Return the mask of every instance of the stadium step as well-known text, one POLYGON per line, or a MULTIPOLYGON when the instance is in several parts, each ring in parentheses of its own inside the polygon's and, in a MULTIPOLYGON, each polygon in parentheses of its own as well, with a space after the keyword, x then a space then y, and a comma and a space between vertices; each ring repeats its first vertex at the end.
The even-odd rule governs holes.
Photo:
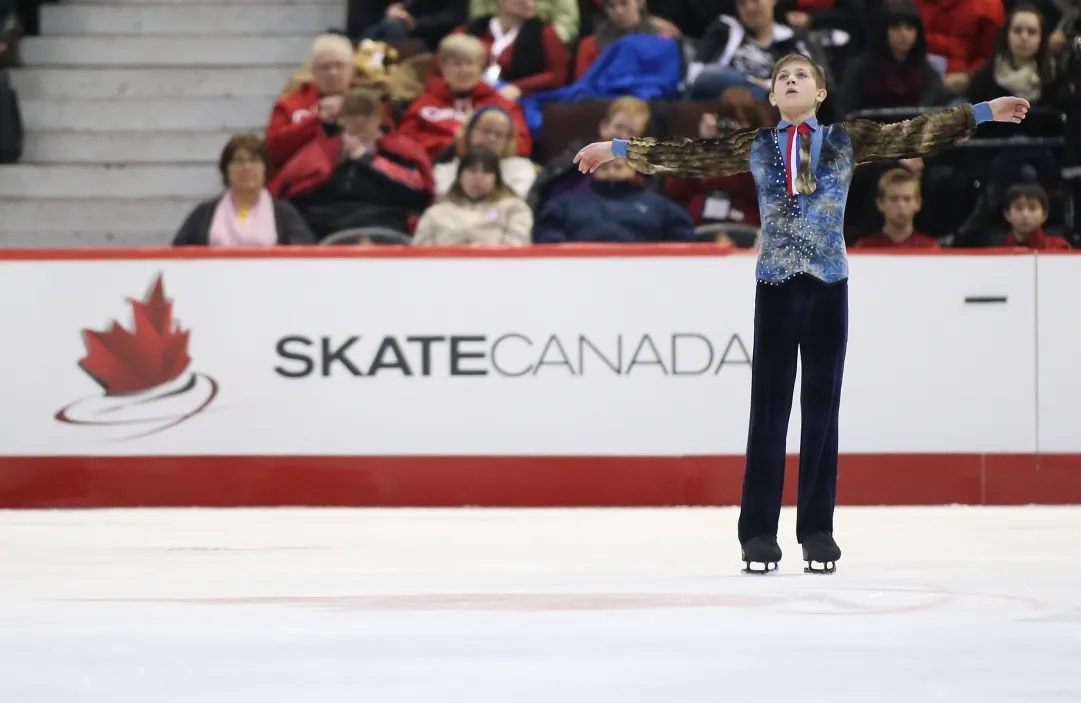
POLYGON ((68 100, 36 99, 23 100, 21 105, 24 123, 32 125, 34 130, 82 130, 93 131, 116 130, 151 131, 203 131, 246 130, 266 126, 274 100, 269 97, 246 97, 242 98, 178 98, 95 100, 78 101, 68 100))
POLYGON ((120 36, 116 37, 86 36, 62 37, 51 36, 29 37, 22 40, 20 50, 24 64, 35 66, 71 67, 76 66, 125 67, 142 67, 209 66, 225 68, 276 65, 300 65, 309 57, 313 36, 308 34, 270 37, 234 36, 194 36, 188 37, 120 36))
POLYGON ((121 163, 168 164, 173 163, 216 164, 219 153, 231 135, 231 131, 167 132, 137 132, 125 130, 96 132, 76 131, 35 131, 27 134, 22 162, 26 164, 114 164, 121 163))
POLYGON ((291 63, 278 66, 252 67, 236 70, 224 70, 212 67, 192 68, 53 68, 30 67, 11 70, 12 82, 22 100, 45 98, 68 100, 125 98, 174 98, 180 96, 187 98, 263 97, 269 100, 279 94, 297 66, 291 63))
POLYGON ((41 9, 42 34, 75 36, 118 35, 164 36, 177 35, 244 35, 267 36, 310 33, 314 35, 331 27, 345 27, 346 3, 341 1, 315 4, 252 3, 162 4, 147 4, 134 7, 130 4, 112 0, 108 3, 44 4, 41 9))
POLYGON ((214 165, 62 165, 16 164, 0 168, 0 193, 5 199, 28 198, 53 198, 74 199, 97 198, 107 199, 158 198, 196 198, 209 197, 221 191, 221 178, 214 165))

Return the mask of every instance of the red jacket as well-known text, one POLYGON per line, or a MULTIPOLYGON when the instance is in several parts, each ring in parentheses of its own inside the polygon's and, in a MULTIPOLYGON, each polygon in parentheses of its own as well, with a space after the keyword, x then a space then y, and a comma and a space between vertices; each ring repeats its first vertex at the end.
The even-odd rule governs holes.
MULTIPOLYGON (((323 135, 306 145, 276 174, 268 185, 268 190, 274 198, 289 199, 311 192, 327 181, 340 159, 343 146, 342 138, 323 135)), ((389 134, 376 141, 377 154, 372 163, 372 167, 402 184, 417 191, 425 190, 434 195, 434 182, 431 162, 424 151, 414 141, 396 134, 389 134)))
POLYGON ((905 249, 935 249, 940 248, 938 241, 927 235, 915 231, 911 236, 900 242, 896 242, 883 233, 874 234, 865 236, 856 241, 852 248, 859 249, 882 248, 905 249))
POLYGON ((1002 0, 914 0, 923 21, 927 42, 928 53, 944 56, 947 60, 947 72, 969 72, 977 69, 992 56, 997 35, 1006 20, 1002 0))
POLYGON ((701 225, 706 202, 712 192, 720 191, 728 194, 730 199, 729 221, 740 224, 756 225, 761 224, 756 189, 753 177, 749 172, 728 176, 711 178, 706 180, 670 177, 665 179, 664 188, 665 196, 686 207, 695 225, 701 225))
MULTIPOLYGON (((317 108, 321 96, 315 84, 311 82, 304 84, 294 92, 280 98, 274 103, 265 139, 268 150, 275 164, 284 164, 304 146, 317 138, 327 136, 317 108)), ((389 107, 384 103, 384 125, 393 128, 389 107)))
POLYGON ((1046 235, 1041 228, 1029 235, 1026 242, 1019 244, 1014 233, 1010 232, 1006 237, 1005 246, 1010 247, 1021 247, 1036 250, 1066 250, 1071 248, 1067 241, 1058 237, 1046 235))
POLYGON ((483 106, 496 105, 506 110, 512 117, 517 133, 517 154, 529 158, 532 148, 532 140, 522 112, 519 106, 504 99, 494 89, 484 82, 480 82, 470 98, 458 101, 445 82, 441 79, 436 85, 416 99, 402 117, 398 133, 412 139, 423 146, 430 158, 435 159, 445 151, 455 140, 463 125, 456 116, 458 111, 470 113, 483 106))

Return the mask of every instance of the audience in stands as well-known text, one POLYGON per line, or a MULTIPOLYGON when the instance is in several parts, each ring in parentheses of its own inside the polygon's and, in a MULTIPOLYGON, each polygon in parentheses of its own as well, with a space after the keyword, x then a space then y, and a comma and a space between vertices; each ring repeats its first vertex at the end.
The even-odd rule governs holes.
MULTIPOLYGON (((552 90, 566 84, 569 61, 567 48, 552 26, 536 17, 536 0, 498 0, 496 13, 475 18, 454 31, 477 37, 486 48, 482 80, 495 88, 500 95, 510 101, 516 101, 521 97, 552 90)), ((441 63, 433 58, 428 87, 441 79, 441 63)))
POLYGON ((944 103, 946 98, 941 75, 929 62, 927 56, 927 42, 921 18, 917 9, 910 0, 892 0, 884 5, 880 23, 861 54, 852 58, 848 63, 838 97, 841 115, 848 115, 859 110, 938 105, 944 103))
POLYGON ((340 230, 362 227, 386 227, 405 233, 411 232, 416 219, 432 202, 434 188, 431 162, 419 144, 399 133, 383 134, 381 129, 382 107, 379 94, 365 88, 354 88, 344 98, 338 116, 341 132, 336 136, 321 135, 301 149, 272 180, 269 188, 271 194, 294 203, 319 241, 340 230))
POLYGON ((1011 187, 1005 197, 1004 217, 1010 228, 1003 245, 1013 247, 1023 247, 1035 250, 1047 250, 1070 249, 1069 245, 1063 238, 1046 235, 1042 227, 1048 219, 1049 201, 1047 192, 1038 184, 1021 184, 1011 187))
POLYGON ((480 145, 468 150, 457 163, 456 177, 445 197, 426 211, 417 224, 414 239, 415 245, 524 245, 529 243, 533 224, 533 213, 527 204, 504 182, 499 155, 488 146, 480 145))
POLYGON ((696 59, 690 66, 687 79, 691 85, 690 97, 698 99, 714 99, 730 87, 746 87, 751 89, 757 100, 766 100, 771 88, 770 83, 774 63, 784 55, 797 52, 809 56, 825 70, 826 64, 825 58, 808 40, 806 36, 790 27, 775 21, 775 0, 736 0, 736 16, 722 15, 711 24, 697 45, 695 53, 696 59))
POLYGON ((534 228, 533 239, 535 243, 592 242, 627 243, 670 242, 689 242, 695 239, 694 226, 687 211, 662 195, 647 189, 642 179, 624 159, 615 159, 604 164, 595 171, 588 189, 565 194, 549 202, 543 209, 534 228))
POLYGON ((429 50, 434 50, 442 38, 454 28, 466 21, 468 14, 468 0, 350 0, 349 35, 359 41, 366 38, 392 42, 400 42, 412 39, 422 40, 429 50))
POLYGON ((532 148, 532 140, 520 108, 500 95, 481 78, 488 50, 480 40, 470 34, 449 34, 440 44, 437 56, 441 69, 441 77, 433 81, 424 94, 414 101, 402 117, 399 129, 401 134, 417 141, 433 160, 438 160, 454 143, 476 110, 489 105, 501 107, 512 116, 517 134, 516 154, 528 157, 532 148))
POLYGON ((266 188, 266 176, 270 166, 267 146, 256 134, 236 134, 228 141, 220 155, 219 168, 225 189, 222 196, 198 204, 182 224, 173 242, 173 246, 258 247, 280 245, 301 245, 314 243, 312 234, 300 215, 294 207, 273 197, 266 188))
POLYGON ((457 181, 460 173, 460 158, 473 147, 486 146, 499 156, 501 168, 501 182, 521 199, 526 198, 537 177, 537 167, 531 160, 516 154, 517 134, 514 121, 509 113, 499 106, 493 105, 478 109, 457 139, 455 150, 448 159, 434 166, 435 193, 437 198, 446 195, 457 181))
MULTIPOLYGON (((749 172, 731 176, 701 179, 670 177, 665 179, 664 192, 667 197, 686 207, 695 225, 727 222, 743 225, 760 225, 757 192, 753 177, 749 172)), ((722 132, 743 128, 765 128, 776 124, 779 119, 767 105, 755 101, 750 90, 743 88, 729 88, 722 94, 718 114, 704 113, 700 121, 698 137, 703 138, 717 138, 722 132)))
POLYGON ((605 0, 602 4, 604 17, 598 21, 594 32, 582 38, 577 48, 574 72, 574 80, 580 79, 611 43, 623 36, 631 34, 648 34, 669 37, 678 37, 678 31, 670 23, 659 21, 650 15, 644 0, 605 0))
POLYGON ((964 73, 976 70, 992 55, 997 34, 1004 23, 1005 12, 1002 0, 914 0, 922 18, 927 40, 929 54, 940 57, 944 64, 943 70, 948 74, 964 73))
POLYGON ((547 202, 563 194, 588 190, 592 179, 591 174, 582 174, 573 162, 576 153, 583 147, 595 140, 627 139, 644 135, 651 119, 651 111, 648 103, 640 99, 628 96, 615 100, 609 104, 605 117, 600 121, 598 135, 589 135, 571 142, 562 153, 547 163, 531 189, 528 199, 534 210, 539 212, 547 202))
POLYGON ((873 248, 936 249, 940 246, 936 239, 915 230, 915 219, 922 206, 922 201, 919 175, 908 169, 902 168, 894 168, 884 173, 879 180, 876 205, 884 220, 881 232, 865 236, 856 242, 855 248, 873 248))
POLYGON ((270 155, 276 165, 283 164, 316 138, 337 134, 337 123, 344 97, 353 82, 354 66, 354 47, 346 37, 335 34, 323 34, 315 40, 312 52, 312 81, 301 85, 298 89, 282 97, 275 103, 266 132, 266 140, 270 155))
MULTIPOLYGON (((579 5, 577 0, 535 0, 536 6, 535 16, 546 24, 551 25, 556 34, 564 44, 569 44, 579 36, 579 5)), ((497 14, 500 0, 469 0, 469 16, 472 20, 497 14)))

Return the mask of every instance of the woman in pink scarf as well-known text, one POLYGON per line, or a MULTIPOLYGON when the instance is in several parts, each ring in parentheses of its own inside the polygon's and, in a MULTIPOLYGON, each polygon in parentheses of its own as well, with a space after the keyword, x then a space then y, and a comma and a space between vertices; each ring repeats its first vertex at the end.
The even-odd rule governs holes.
POLYGON ((269 155, 263 141, 255 134, 237 134, 232 137, 223 150, 219 165, 226 191, 222 196, 199 204, 186 219, 173 242, 173 246, 202 246, 255 247, 314 244, 314 237, 296 209, 288 203, 274 199, 266 189, 269 155))

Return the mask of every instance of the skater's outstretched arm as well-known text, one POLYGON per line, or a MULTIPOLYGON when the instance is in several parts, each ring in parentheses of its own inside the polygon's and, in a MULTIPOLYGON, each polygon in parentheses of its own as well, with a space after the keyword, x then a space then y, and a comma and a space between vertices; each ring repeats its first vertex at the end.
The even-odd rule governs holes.
POLYGON ((615 158, 625 158, 636 171, 649 174, 658 173, 697 178, 721 177, 748 171, 751 146, 758 128, 746 128, 732 131, 719 138, 690 140, 686 139, 670 139, 636 138, 594 143, 580 150, 574 160, 582 173, 592 173, 600 165, 615 158))
POLYGON ((1030 105, 1026 99, 1012 97, 1004 97, 979 104, 936 110, 899 123, 883 124, 867 120, 856 120, 843 123, 851 141, 856 164, 885 159, 910 158, 935 153, 967 140, 972 136, 978 124, 989 121, 1021 123, 1030 105))

